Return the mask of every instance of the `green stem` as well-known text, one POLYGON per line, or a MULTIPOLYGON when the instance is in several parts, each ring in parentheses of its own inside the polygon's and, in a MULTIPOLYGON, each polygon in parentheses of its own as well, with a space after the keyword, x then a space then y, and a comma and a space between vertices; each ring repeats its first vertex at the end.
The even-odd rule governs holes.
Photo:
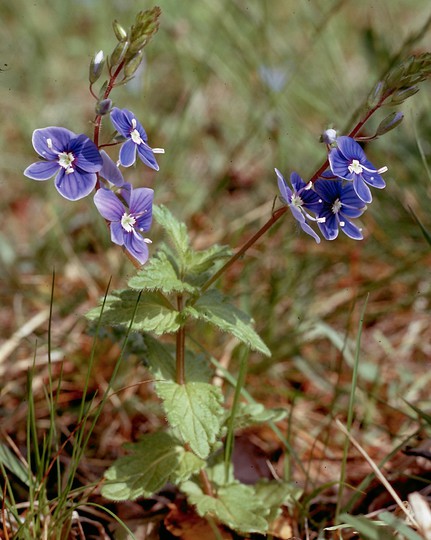
MULTIPOLYGON (((176 334, 176 382, 181 385, 185 385, 185 327, 182 325, 179 329, 176 334)), ((177 301, 177 308, 180 313, 183 308, 183 296, 178 294, 177 301)))

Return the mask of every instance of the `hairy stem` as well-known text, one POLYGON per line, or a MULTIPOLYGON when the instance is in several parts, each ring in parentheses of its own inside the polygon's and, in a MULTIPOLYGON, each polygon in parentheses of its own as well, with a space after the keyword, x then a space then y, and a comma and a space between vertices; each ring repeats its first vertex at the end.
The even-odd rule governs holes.
MULTIPOLYGON (((181 326, 176 334, 176 382, 181 385, 185 385, 185 327, 181 326)), ((180 313, 183 306, 183 296, 178 294, 177 301, 177 308, 180 313)))

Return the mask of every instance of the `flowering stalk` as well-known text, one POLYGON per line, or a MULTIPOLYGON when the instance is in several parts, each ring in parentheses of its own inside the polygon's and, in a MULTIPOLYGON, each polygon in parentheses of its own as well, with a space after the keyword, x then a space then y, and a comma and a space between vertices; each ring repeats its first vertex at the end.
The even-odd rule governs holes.
MULTIPOLYGON (((288 207, 285 206, 272 213, 271 218, 244 244, 212 277, 207 280, 201 288, 201 292, 205 291, 214 283, 239 259, 286 213, 288 207)), ((349 137, 353 138, 360 130, 373 114, 382 106, 384 102, 391 94, 391 92, 389 92, 383 96, 375 106, 368 110, 364 116, 355 126, 350 133, 349 137)), ((327 158, 323 163, 310 178, 309 182, 315 183, 328 168, 329 164, 329 160, 327 158)))

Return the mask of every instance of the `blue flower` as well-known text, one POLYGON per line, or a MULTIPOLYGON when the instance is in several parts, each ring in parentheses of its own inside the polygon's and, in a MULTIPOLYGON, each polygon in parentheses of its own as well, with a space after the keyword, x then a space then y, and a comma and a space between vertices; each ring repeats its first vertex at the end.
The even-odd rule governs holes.
POLYGON ((289 206, 290 211, 301 227, 303 231, 313 237, 320 244, 320 238, 308 224, 306 218, 312 221, 318 221, 318 219, 311 216, 307 211, 311 211, 318 214, 322 207, 322 202, 312 188, 312 183, 305 184, 301 177, 295 172, 292 173, 290 179, 293 190, 288 187, 284 178, 278 169, 275 169, 278 181, 278 185, 281 195, 282 201, 289 206))
POLYGON ((356 193, 363 202, 368 203, 372 201, 372 197, 371 192, 367 184, 380 189, 384 188, 386 184, 380 174, 388 171, 387 166, 377 169, 368 161, 362 148, 352 137, 342 136, 336 139, 337 147, 330 150, 328 157, 331 169, 334 175, 346 180, 353 181, 353 186, 356 193))
POLYGON ((361 240, 363 237, 361 230, 355 225, 349 221, 349 219, 358 217, 365 211, 366 206, 356 193, 352 184, 345 183, 341 180, 334 180, 318 179, 314 185, 315 190, 322 202, 322 206, 319 213, 318 226, 326 240, 334 240, 338 235, 339 227, 348 236, 352 239, 361 240))
POLYGON ((159 168, 153 153, 164 153, 164 150, 159 148, 151 148, 147 143, 148 138, 144 129, 131 112, 126 109, 121 109, 114 107, 110 113, 111 121, 121 136, 127 139, 122 145, 120 150, 119 157, 120 164, 126 168, 134 164, 136 160, 136 151, 143 163, 158 172, 159 168))
POLYGON ((97 173, 102 167, 102 158, 96 145, 85 135, 78 135, 67 129, 60 127, 49 127, 33 131, 32 142, 35 151, 45 160, 34 163, 25 169, 24 175, 34 180, 42 181, 47 180, 55 175, 55 185, 60 194, 65 198, 72 201, 80 199, 88 195, 95 187, 97 180, 97 173))
POLYGON ((117 194, 110 190, 102 188, 98 190, 94 196, 95 205, 102 216, 109 221, 112 242, 120 246, 124 246, 127 251, 143 265, 147 260, 149 255, 148 244, 152 242, 147 238, 143 238, 139 232, 144 232, 150 230, 152 219, 152 207, 154 191, 149 188, 141 188, 133 189, 130 184, 125 183, 118 193, 122 198, 126 204, 121 201, 117 194))

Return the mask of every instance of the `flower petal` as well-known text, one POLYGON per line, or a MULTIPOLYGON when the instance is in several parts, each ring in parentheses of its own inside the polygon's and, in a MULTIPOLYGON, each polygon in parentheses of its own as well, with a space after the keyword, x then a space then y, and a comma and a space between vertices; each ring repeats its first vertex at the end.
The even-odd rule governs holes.
POLYGON ((111 241, 116 244, 121 246, 124 245, 125 240, 125 236, 130 233, 126 232, 122 226, 120 221, 112 221, 110 224, 111 237, 111 241))
POLYGON ((302 178, 300 177, 298 173, 294 172, 292 172, 290 178, 291 183, 295 192, 297 192, 304 188, 306 185, 302 178))
POLYGON ((82 134, 71 140, 69 147, 69 151, 76 157, 75 166, 82 171, 94 173, 99 171, 102 167, 102 158, 98 149, 94 142, 89 139, 86 135, 82 134))
POLYGON ((300 225, 303 231, 314 238, 316 242, 316 243, 320 243, 321 239, 320 238, 314 230, 304 221, 303 223, 300 223, 300 225))
MULTIPOLYGON (((363 178, 365 182, 374 187, 380 189, 382 189, 387 185, 381 175, 376 172, 370 172, 364 169, 362 173, 363 178)), ((368 161, 364 161, 366 162, 361 164, 365 166, 369 169, 375 170, 375 167, 368 161)))
POLYGON ((55 179, 55 185, 60 194, 65 198, 72 201, 78 200, 90 194, 96 186, 97 178, 96 173, 82 173, 77 170, 70 174, 66 174, 64 169, 61 169, 55 179))
POLYGON ((134 164, 136 160, 136 144, 130 139, 124 143, 121 147, 119 154, 119 160, 122 166, 128 167, 134 164))
POLYGON ((120 109, 115 107, 111 110, 110 117, 112 122, 117 131, 124 137, 129 138, 130 134, 132 128, 130 114, 125 114, 130 111, 120 109))
POLYGON ((353 138, 346 136, 341 136, 336 139, 338 148, 348 162, 350 162, 355 159, 362 163, 366 160, 365 154, 360 144, 356 142, 353 138))
POLYGON ((124 240, 124 244, 126 248, 132 256, 138 260, 142 266, 148 260, 149 254, 148 245, 145 241, 143 237, 138 234, 133 230, 125 235, 124 240))
POLYGON ((100 154, 101 154, 103 164, 101 169, 99 173, 101 177, 113 184, 119 187, 124 184, 124 180, 123 176, 121 172, 115 163, 105 151, 101 150, 100 154))
POLYGON ((24 175, 34 180, 42 181, 47 180, 53 177, 59 170, 60 166, 57 162, 49 161, 41 161, 34 163, 25 169, 24 175))
POLYGON ((363 239, 363 235, 360 229, 355 225, 349 221, 347 220, 342 220, 340 223, 340 229, 349 237, 356 240, 361 240, 363 239))
POLYGON ((368 203, 372 202, 372 195, 370 190, 364 181, 361 175, 356 175, 355 173, 353 181, 353 186, 355 191, 357 195, 363 202, 368 203))
POLYGON ((293 194, 291 189, 287 186, 286 182, 283 176, 278 169, 274 168, 277 176, 278 187, 283 201, 287 206, 290 203, 292 195, 293 194))
POLYGON ((106 219, 112 222, 120 222, 122 217, 125 212, 125 207, 114 193, 110 190, 100 188, 94 196, 94 202, 100 214, 106 219))
POLYGON ((143 162, 145 164, 149 167, 157 171, 159 170, 159 167, 152 150, 148 145, 141 143, 141 144, 137 146, 138 155, 143 162))
POLYGON ((338 148, 333 148, 329 153, 328 158, 332 172, 337 176, 344 179, 349 180, 353 180, 353 173, 350 172, 348 168, 350 161, 348 161, 338 148))
POLYGON ((132 191, 130 201, 130 211, 137 219, 137 226, 140 230, 147 231, 150 229, 152 220, 152 206, 154 194, 153 190, 149 188, 137 188, 132 191))
POLYGON ((48 127, 46 128, 37 129, 33 132, 32 139, 32 143, 35 150, 38 154, 48 160, 57 160, 59 153, 67 150, 69 143, 77 135, 66 128, 58 127, 48 127))
POLYGON ((338 221, 334 215, 328 216, 325 222, 318 222, 318 226, 323 235, 326 240, 335 240, 338 236, 338 221))

